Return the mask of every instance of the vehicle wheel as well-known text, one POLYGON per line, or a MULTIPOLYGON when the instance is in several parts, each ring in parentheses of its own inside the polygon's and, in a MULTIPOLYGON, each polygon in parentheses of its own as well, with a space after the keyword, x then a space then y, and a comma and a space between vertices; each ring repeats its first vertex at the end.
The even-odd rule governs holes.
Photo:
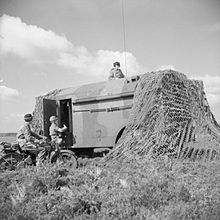
POLYGON ((54 163, 59 163, 63 164, 64 163, 68 163, 71 167, 75 169, 76 168, 78 167, 78 163, 77 158, 74 152, 70 151, 71 150, 67 150, 61 149, 59 153, 55 153, 52 158, 51 161, 52 163, 56 162, 54 163))
POLYGON ((23 156, 17 153, 9 153, 0 158, 0 170, 14 170, 16 169, 19 162, 22 161, 23 157, 23 156))

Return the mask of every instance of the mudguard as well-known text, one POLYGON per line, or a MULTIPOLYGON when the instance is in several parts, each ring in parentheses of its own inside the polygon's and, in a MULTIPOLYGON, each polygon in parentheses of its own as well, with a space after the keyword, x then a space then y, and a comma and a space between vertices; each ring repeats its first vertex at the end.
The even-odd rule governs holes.
POLYGON ((74 152, 70 150, 66 149, 61 149, 60 151, 56 151, 55 153, 51 155, 51 162, 53 163, 57 161, 57 159, 61 158, 59 157, 64 158, 69 158, 67 159, 71 160, 72 163, 75 168, 79 167, 78 166, 78 163, 77 158, 74 152))

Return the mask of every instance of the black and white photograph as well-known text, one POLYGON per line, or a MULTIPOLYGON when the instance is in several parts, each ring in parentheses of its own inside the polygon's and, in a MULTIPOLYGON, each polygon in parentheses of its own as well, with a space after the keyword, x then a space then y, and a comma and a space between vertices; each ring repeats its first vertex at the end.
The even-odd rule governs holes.
POLYGON ((83 219, 112 220, 220 220, 220 0, 33 0, 0 0, 0 220, 79 220, 83 219))

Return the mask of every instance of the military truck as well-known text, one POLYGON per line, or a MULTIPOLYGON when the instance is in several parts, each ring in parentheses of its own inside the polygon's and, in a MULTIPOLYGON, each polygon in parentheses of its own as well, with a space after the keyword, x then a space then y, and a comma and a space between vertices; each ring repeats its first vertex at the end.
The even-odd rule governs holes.
POLYGON ((57 95, 51 99, 43 99, 43 129, 44 135, 49 136, 49 128, 50 124, 49 119, 51 115, 58 115, 59 126, 65 124, 68 128, 64 138, 66 147, 71 149, 80 154, 86 154, 91 155, 95 152, 97 152, 101 149, 111 149, 119 140, 125 128, 133 102, 134 92, 138 81, 140 77, 138 76, 133 76, 129 78, 117 79, 70 88, 64 89, 57 95))

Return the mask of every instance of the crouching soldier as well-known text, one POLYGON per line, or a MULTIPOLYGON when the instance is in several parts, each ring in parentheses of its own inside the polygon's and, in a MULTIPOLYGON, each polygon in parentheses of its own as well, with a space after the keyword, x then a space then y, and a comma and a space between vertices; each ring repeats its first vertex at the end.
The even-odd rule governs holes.
POLYGON ((58 127, 58 118, 55 116, 51 116, 50 119, 51 125, 49 129, 49 133, 51 138, 51 141, 55 143, 58 148, 60 146, 62 142, 62 138, 59 137, 61 133, 66 131, 67 129, 67 127, 65 125, 61 128, 58 127))
MULTIPOLYGON (((36 148, 36 144, 40 144, 42 142, 39 140, 44 138, 44 136, 39 135, 31 130, 31 126, 30 125, 33 119, 33 116, 30 114, 25 114, 24 119, 25 122, 24 123, 20 128, 16 136, 19 145, 23 150, 25 147, 34 148, 32 149, 36 148)), ((27 152, 29 153, 34 164, 35 164, 36 160, 36 155, 35 153, 27 152)))

